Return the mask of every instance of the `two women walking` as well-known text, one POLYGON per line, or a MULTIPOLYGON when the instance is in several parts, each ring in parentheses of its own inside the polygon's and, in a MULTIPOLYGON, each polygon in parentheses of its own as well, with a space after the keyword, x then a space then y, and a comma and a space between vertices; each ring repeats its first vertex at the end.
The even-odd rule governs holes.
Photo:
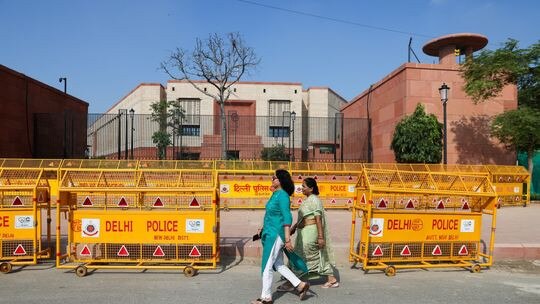
POLYGON ((265 208, 265 212, 264 221, 261 234, 261 239, 263 247, 262 266, 262 290, 260 298, 252 301, 251 304, 269 304, 273 303, 272 296, 272 286, 274 269, 290 282, 291 286, 296 289, 301 300, 305 298, 310 286, 309 282, 300 280, 283 262, 283 250, 293 251, 293 248, 290 235, 290 228, 292 224, 292 215, 290 209, 290 197, 294 192, 294 184, 288 171, 280 169, 277 169, 272 179, 272 188, 275 189, 265 208))
POLYGON ((251 304, 266 304, 273 303, 272 296, 272 285, 274 268, 288 281, 278 287, 278 291, 297 291, 301 300, 305 299, 310 286, 309 281, 303 281, 298 278, 311 273, 316 273, 327 277, 327 282, 321 287, 326 288, 337 288, 339 284, 333 272, 335 264, 327 226, 326 214, 322 203, 318 197, 319 191, 316 181, 312 178, 305 178, 302 185, 302 192, 307 198, 301 205, 298 211, 298 221, 292 226, 292 216, 290 208, 290 197, 294 192, 294 184, 288 171, 279 168, 272 178, 272 188, 275 189, 265 208, 264 224, 260 232, 263 247, 262 266, 262 288, 261 297, 251 302, 251 304), (289 264, 291 268, 284 265, 283 258, 284 248, 289 254, 289 264), (297 232, 294 247, 292 244, 291 235, 297 232), (300 257, 301 261, 296 261, 296 257, 300 257))

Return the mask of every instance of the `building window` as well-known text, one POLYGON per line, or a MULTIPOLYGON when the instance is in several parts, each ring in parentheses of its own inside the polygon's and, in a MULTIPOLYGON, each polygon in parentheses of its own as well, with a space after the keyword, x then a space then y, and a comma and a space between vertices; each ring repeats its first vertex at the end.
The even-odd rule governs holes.
POLYGON ((181 135, 188 136, 200 136, 200 126, 198 125, 182 125, 181 130, 181 135))
POLYGON ((183 99, 181 98, 177 100, 184 111, 185 116, 182 122, 181 131, 182 135, 193 136, 200 136, 200 99, 183 99))
POLYGON ((269 137, 288 137, 290 132, 291 115, 290 108, 291 100, 269 100, 269 109, 268 113, 269 117, 269 137))
POLYGON ((278 126, 270 126, 269 131, 269 137, 289 137, 290 131, 288 126, 284 127, 278 126))
POLYGON ((319 153, 322 154, 334 154, 335 152, 335 146, 333 145, 321 145, 319 148, 319 153))

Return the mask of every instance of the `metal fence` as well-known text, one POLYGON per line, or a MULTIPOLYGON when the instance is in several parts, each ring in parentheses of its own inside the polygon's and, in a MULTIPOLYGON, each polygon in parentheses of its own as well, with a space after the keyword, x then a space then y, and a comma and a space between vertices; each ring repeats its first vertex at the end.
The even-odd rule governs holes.
MULTIPOLYGON (((227 154, 229 159, 254 160, 262 159, 263 150, 272 148, 280 150, 284 160, 301 161, 365 162, 368 158, 368 140, 367 136, 368 124, 366 119, 343 118, 339 114, 335 117, 298 117, 294 119, 284 116, 243 116, 232 114, 226 116, 227 126, 227 154)), ((118 114, 90 114, 88 118, 87 139, 87 158, 122 159, 157 159, 159 154, 152 136, 160 130, 159 124, 151 119, 150 114, 133 114, 126 111, 118 114)), ((166 148, 164 159, 221 159, 221 151, 222 141, 220 117, 216 115, 187 115, 174 125, 171 119, 165 131, 171 142, 166 148)))

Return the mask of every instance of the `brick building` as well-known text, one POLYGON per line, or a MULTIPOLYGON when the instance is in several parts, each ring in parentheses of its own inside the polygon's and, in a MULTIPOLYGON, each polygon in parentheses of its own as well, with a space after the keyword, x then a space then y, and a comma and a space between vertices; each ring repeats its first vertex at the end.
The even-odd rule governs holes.
MULTIPOLYGON (((340 152, 340 143, 336 141, 343 129, 344 123, 333 121, 339 118, 340 108, 346 104, 345 100, 328 87, 312 87, 304 91, 301 83, 283 82, 239 82, 231 87, 231 94, 225 106, 228 131, 228 153, 237 159, 260 159, 262 149, 282 144, 287 150, 291 160, 333 160, 340 152)), ((150 105, 158 100, 177 100, 185 111, 185 118, 182 122, 182 134, 173 139, 177 142, 168 150, 181 149, 181 156, 174 158, 211 159, 219 159, 221 155, 221 130, 219 105, 210 97, 195 88, 189 82, 172 80, 167 82, 166 87, 158 83, 142 83, 109 109, 107 113, 90 125, 88 143, 91 147, 91 157, 115 157, 115 153, 123 159, 127 143, 132 141, 135 158, 154 157, 155 145, 152 141, 152 134, 156 131, 157 125, 150 126, 144 116, 151 114, 150 105), (124 135, 125 130, 135 129, 132 140, 130 135, 124 135), (128 113, 136 113, 130 127, 128 113)), ((203 81, 195 82, 203 90, 215 90, 215 88, 203 81)), ((365 158, 357 154, 353 160, 364 160, 365 158)), ((355 118, 356 122, 365 120, 355 118)))
POLYGON ((86 150, 86 138, 88 107, 88 103, 2 65, 0 65, 0 157, 11 158, 84 158, 86 150))
MULTIPOLYGON (((396 124, 407 115, 412 114, 418 103, 424 104, 427 113, 436 115, 439 121, 443 122, 443 107, 438 90, 444 82, 450 87, 447 105, 447 122, 448 164, 515 164, 516 157, 514 153, 509 152, 501 145, 489 137, 489 125, 490 117, 517 108, 517 88, 512 85, 507 86, 500 95, 487 102, 475 105, 463 89, 464 81, 460 73, 460 65, 455 55, 455 49, 466 57, 487 45, 487 38, 481 35, 464 33, 449 35, 437 38, 427 43, 423 49, 426 54, 439 57, 439 64, 405 63, 354 98, 341 110, 345 118, 365 117, 371 120, 372 162, 395 162, 394 154, 390 147, 396 124)), ((362 148, 356 138, 344 135, 346 145, 353 146, 358 149, 362 148)))

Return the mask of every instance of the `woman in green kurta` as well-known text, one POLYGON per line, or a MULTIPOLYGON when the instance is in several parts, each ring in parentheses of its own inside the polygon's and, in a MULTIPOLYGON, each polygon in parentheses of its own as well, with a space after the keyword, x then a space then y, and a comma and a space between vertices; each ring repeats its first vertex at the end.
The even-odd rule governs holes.
MULTIPOLYGON (((321 287, 326 288, 335 288, 339 286, 339 283, 334 275, 334 271, 335 263, 333 249, 331 245, 329 232, 328 231, 326 213, 322 203, 318 196, 319 192, 316 180, 312 178, 305 178, 302 185, 302 192, 308 198, 303 201, 298 210, 298 222, 291 227, 291 234, 298 230, 295 242, 294 251, 299 256, 306 262, 309 273, 315 273, 327 277, 327 282, 321 287)), ((279 290, 290 290, 290 285, 287 284, 280 286, 279 290)))
POLYGON ((294 250, 290 237, 290 227, 292 223, 292 217, 290 209, 290 196, 294 191, 294 184, 288 171, 279 168, 272 179, 272 188, 275 189, 265 208, 266 209, 262 231, 259 231, 263 247, 262 266, 262 288, 261 297, 251 302, 253 304, 269 304, 273 303, 271 290, 273 279, 273 273, 274 269, 289 281, 293 289, 295 288, 298 292, 300 299, 304 299, 309 289, 309 282, 303 282, 283 263, 283 248, 290 252, 294 250))

